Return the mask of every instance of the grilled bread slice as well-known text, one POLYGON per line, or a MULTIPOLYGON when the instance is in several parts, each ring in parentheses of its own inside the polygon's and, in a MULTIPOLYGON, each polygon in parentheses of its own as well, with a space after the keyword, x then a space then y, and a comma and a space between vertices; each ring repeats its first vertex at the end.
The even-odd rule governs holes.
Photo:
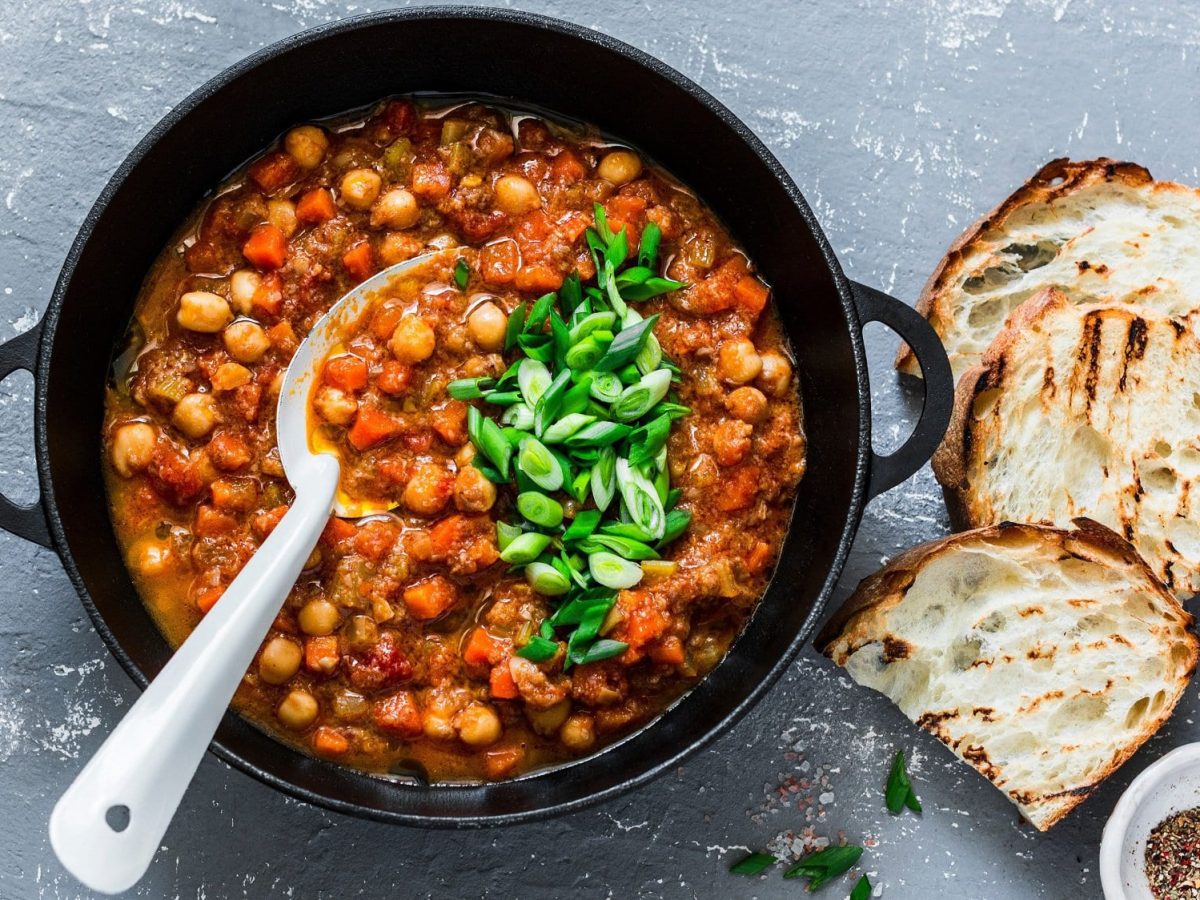
POLYGON ((1193 621, 1126 542, 1100 524, 1080 519, 1071 530, 1008 523, 953 535, 909 550, 863 582, 818 638, 816 645, 861 684, 883 692, 913 721, 934 735, 1004 792, 1034 826, 1044 832, 1084 800, 1168 719, 1198 660, 1197 638, 1188 630, 1193 621))
POLYGON ((1011 521, 1064 525, 1080 515, 1095 519, 1131 540, 1160 580, 1182 596, 1200 591, 1200 339, 1178 321, 1127 308, 1073 305, 1061 292, 1049 290, 1019 307, 977 366, 960 378, 951 425, 933 460, 934 473, 943 486, 953 523, 961 529, 1011 521))
MULTIPOLYGON (((1172 317, 1186 317, 1200 307, 1200 255, 1194 251, 1200 239, 1200 191, 1179 184, 1154 181, 1145 167, 1107 159, 1074 162, 1060 158, 1046 165, 1020 189, 975 224, 953 244, 923 290, 917 307, 930 321, 946 346, 956 378, 977 362, 1010 313, 1025 300, 1048 287, 1060 288, 1073 302, 1143 306, 1172 317)), ((902 346, 896 367, 915 375, 919 370, 909 348, 902 346)))

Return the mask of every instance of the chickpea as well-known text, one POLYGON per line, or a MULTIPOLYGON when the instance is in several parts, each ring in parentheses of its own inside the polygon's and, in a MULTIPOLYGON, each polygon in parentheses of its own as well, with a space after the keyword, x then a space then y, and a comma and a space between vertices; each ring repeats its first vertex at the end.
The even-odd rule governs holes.
POLYGON ((338 609, 334 604, 324 599, 314 599, 305 604, 298 613, 298 625, 305 634, 316 636, 325 636, 330 634, 337 628, 339 617, 338 609))
POLYGON ((269 641, 261 651, 259 659, 259 674, 261 679, 270 685, 280 685, 285 683, 298 671, 302 656, 301 646, 286 637, 278 636, 269 641))
POLYGON ((303 125, 295 128, 288 132, 284 139, 284 149, 302 169, 313 169, 321 162, 328 148, 329 142, 327 136, 320 127, 312 125, 303 125))
POLYGON ((215 401, 211 394, 192 393, 185 396, 176 404, 171 417, 172 424, 189 438, 198 439, 208 434, 217 423, 218 417, 215 401))
POLYGON ((369 209, 379 195, 382 185, 382 179, 377 173, 370 169, 364 168, 357 168, 346 173, 342 179, 340 189, 341 198, 346 204, 354 209, 361 210, 369 209))
POLYGON ((424 243, 414 235, 395 232, 388 232, 383 238, 379 246, 379 256, 383 265, 388 266, 407 260, 419 254, 424 248, 424 243))
POLYGON ((539 208, 543 202, 534 184, 522 176, 509 174, 500 177, 493 186, 497 205, 506 214, 516 216, 539 208))
POLYGON ((417 466, 405 488, 403 496, 404 503, 409 510, 418 515, 429 516, 436 515, 444 508, 449 498, 444 488, 447 472, 440 464, 427 462, 417 466))
POLYGON ((362 615, 354 615, 346 624, 343 629, 343 636, 352 650, 363 651, 372 647, 378 642, 379 634, 377 623, 370 616, 362 615))
POLYGON ((267 217, 269 222, 277 228, 287 237, 291 237, 297 229, 296 209, 293 203, 285 199, 274 199, 269 201, 267 217))
POLYGON ((612 151, 605 155, 597 167, 597 174, 614 185, 621 186, 637 178, 642 173, 642 162, 637 154, 629 150, 620 149, 612 151))
POLYGON ((161 575, 169 571, 174 565, 174 553, 169 542, 149 537, 136 541, 129 550, 129 566, 138 574, 144 577, 152 577, 161 575))
POLYGON ((454 459, 456 466, 460 469, 464 468, 470 464, 476 455, 476 451, 472 443, 468 442, 461 447, 455 454, 454 459))
POLYGON ((725 341, 720 347, 718 359, 718 373, 723 380, 736 384, 745 384, 754 380, 762 370, 762 361, 753 343, 745 338, 725 341))
POLYGON ((591 748, 595 741, 595 730, 592 716, 582 713, 577 713, 570 716, 563 725, 559 734, 560 739, 567 748, 577 752, 585 751, 591 748))
POLYGON ((183 294, 180 298, 180 304, 176 318, 179 325, 188 330, 204 333, 217 333, 234 318, 229 305, 222 296, 204 291, 192 291, 183 294))
POLYGON ((767 399, 761 391, 753 387, 740 387, 731 392, 725 400, 725 407, 733 415, 745 422, 756 424, 762 421, 767 411, 767 399))
POLYGON ((252 374, 250 370, 238 363, 222 363, 213 374, 211 381, 214 392, 222 392, 229 391, 248 384, 252 379, 252 374))
POLYGON ((751 435, 753 426, 746 422, 737 420, 727 420, 719 423, 713 430, 712 441, 714 454, 719 464, 726 467, 736 465, 745 459, 751 448, 751 435))
POLYGON ((471 746, 486 746, 494 743, 500 738, 502 729, 500 719, 490 706, 475 701, 459 712, 455 719, 455 725, 462 741, 471 746))
POLYGON ((495 485, 482 474, 479 469, 469 464, 459 470, 455 480, 454 491, 454 499, 457 507, 461 512, 480 513, 489 510, 496 501, 497 493, 495 485))
POLYGON ((323 560, 323 554, 320 546, 316 546, 311 552, 305 562, 304 567, 305 571, 313 569, 320 565, 323 560))
POLYGON ((415 195, 402 187, 386 191, 375 203, 371 213, 371 222, 372 226, 401 230, 414 226, 420 220, 421 210, 415 195))
POLYGON ((550 735, 558 731, 567 718, 571 710, 571 700, 567 698, 549 707, 540 709, 526 705, 525 710, 526 715, 537 734, 550 735))
POLYGON ((420 316, 410 313, 401 319, 390 339, 389 346, 396 359, 405 363, 413 364, 425 361, 433 354, 436 346, 436 336, 432 327, 420 316))
POLYGON ((223 343, 228 353, 240 363, 253 364, 259 362, 270 347, 270 342, 264 329, 255 321, 245 319, 235 321, 228 325, 223 332, 223 343))
POLYGON ((757 382, 760 387, 768 394, 775 397, 783 397, 790 388, 792 376, 792 365, 785 355, 776 351, 769 351, 762 356, 762 369, 757 382))
POLYGON ((128 478, 146 468, 150 463, 154 453, 157 441, 157 432, 153 426, 142 422, 135 422, 120 426, 114 433, 111 448, 111 459, 114 469, 123 477, 128 478))
POLYGON ((497 305, 489 301, 474 308, 468 317, 467 326, 469 336, 478 348, 487 352, 498 352, 503 348, 507 332, 508 316, 497 305))
POLYGON ((314 401, 314 405, 319 415, 328 422, 335 425, 348 426, 356 416, 358 408, 358 401, 347 393, 337 388, 326 386, 319 390, 314 401))
POLYGON ((234 272, 230 278, 230 298, 233 306, 239 315, 247 315, 252 311, 254 296, 261 283, 261 276, 258 272, 251 269, 242 269, 234 272))
POLYGON ((435 712, 425 712, 422 723, 425 735, 432 739, 449 740, 455 737, 456 733, 452 720, 444 714, 435 712))
POLYGON ((286 696, 277 709, 277 716, 283 725, 290 729, 298 731, 305 729, 316 719, 319 711, 318 700, 310 693, 303 690, 293 690, 286 696))

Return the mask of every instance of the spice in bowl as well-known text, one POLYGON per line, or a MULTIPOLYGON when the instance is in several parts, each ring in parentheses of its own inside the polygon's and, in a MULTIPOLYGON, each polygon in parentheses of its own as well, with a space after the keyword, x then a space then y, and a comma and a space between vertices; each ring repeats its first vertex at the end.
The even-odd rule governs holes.
POLYGON ((1145 871, 1152 895, 1158 900, 1200 900, 1200 807, 1175 813, 1159 823, 1150 833, 1145 850, 1145 871))

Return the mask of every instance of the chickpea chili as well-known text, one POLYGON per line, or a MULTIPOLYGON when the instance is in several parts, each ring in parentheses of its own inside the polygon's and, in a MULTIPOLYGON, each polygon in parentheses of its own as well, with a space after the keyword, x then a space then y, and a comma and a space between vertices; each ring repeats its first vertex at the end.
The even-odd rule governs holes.
POLYGON ((384 498, 393 510, 357 521, 332 519, 234 698, 236 709, 283 740, 321 756, 373 771, 421 769, 437 780, 500 779, 587 753, 650 719, 719 662, 762 594, 783 538, 805 459, 801 413, 786 344, 767 287, 723 228, 695 197, 631 149, 607 145, 592 129, 474 103, 442 105, 398 99, 334 128, 301 125, 231 178, 163 253, 139 296, 129 343, 106 399, 105 468, 114 524, 141 596, 172 644, 183 640, 281 517, 292 497, 274 445, 274 406, 282 371, 309 328, 345 291, 384 266, 436 249, 455 249, 441 269, 395 283, 327 360, 312 400, 314 436, 342 457, 342 487, 354 497, 384 498), (553 388, 554 411, 537 401, 553 388))

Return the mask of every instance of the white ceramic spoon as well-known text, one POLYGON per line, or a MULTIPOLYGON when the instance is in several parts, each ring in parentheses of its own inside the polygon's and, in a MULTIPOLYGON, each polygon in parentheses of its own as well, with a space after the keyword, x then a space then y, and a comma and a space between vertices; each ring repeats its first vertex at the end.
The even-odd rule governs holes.
POLYGON ((291 508, 220 598, 136 702, 57 803, 48 824, 51 844, 64 868, 91 889, 114 894, 132 887, 147 869, 237 687, 333 511, 340 515, 363 515, 363 508, 346 509, 337 499, 340 466, 336 456, 311 452, 308 439, 307 402, 320 363, 339 340, 340 326, 357 318, 375 295, 397 276, 421 266, 438 254, 429 254, 385 269, 349 292, 316 324, 291 361, 284 378, 277 406, 277 440, 284 469, 296 496, 291 508))

